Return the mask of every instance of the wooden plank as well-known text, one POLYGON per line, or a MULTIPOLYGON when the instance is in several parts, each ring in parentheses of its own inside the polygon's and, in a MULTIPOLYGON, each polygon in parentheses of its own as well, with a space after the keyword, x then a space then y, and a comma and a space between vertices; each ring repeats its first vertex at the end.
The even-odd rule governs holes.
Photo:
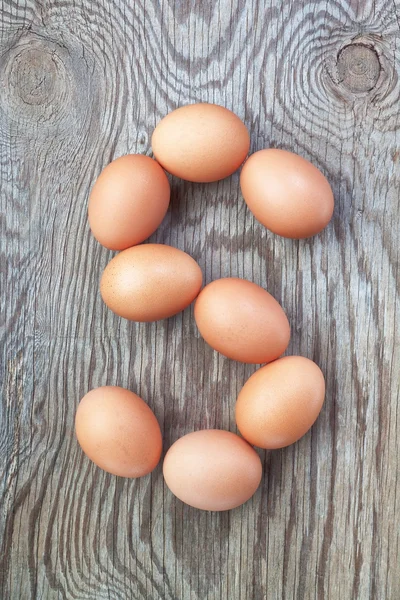
POLYGON ((0 33, 1 371, 2 395, 0 441, 1 470, 0 597, 6 599, 96 599, 237 600, 324 599, 394 600, 400 597, 399 480, 399 253, 400 3, 396 0, 355 2, 218 0, 212 3, 141 0, 24 1, 2 0, 0 33), (199 261, 207 281, 229 275, 248 278, 265 287, 283 304, 293 327, 289 352, 306 355, 319 363, 327 378, 326 405, 316 425, 298 444, 281 451, 261 453, 265 472, 260 490, 245 506, 221 515, 197 511, 174 499, 164 485, 160 465, 152 475, 136 481, 117 479, 98 470, 83 456, 74 437, 73 420, 78 401, 89 388, 107 383, 129 387, 146 399, 160 420, 166 448, 184 433, 209 426, 235 430, 233 407, 237 393, 255 367, 228 361, 205 346, 196 329, 191 309, 165 322, 138 325, 120 320, 104 307, 97 291, 100 274, 112 255, 90 237, 86 216, 87 195, 96 176, 112 158, 127 152, 151 153, 150 137, 157 120, 175 107, 193 101, 216 102, 234 110, 250 127, 252 151, 271 145, 291 149, 309 158, 326 173, 334 189, 336 202, 333 223, 320 235, 308 241, 286 241, 266 232, 247 211, 238 189, 238 175, 217 184, 197 185, 172 179, 173 200, 167 217, 152 239, 182 248, 199 261))

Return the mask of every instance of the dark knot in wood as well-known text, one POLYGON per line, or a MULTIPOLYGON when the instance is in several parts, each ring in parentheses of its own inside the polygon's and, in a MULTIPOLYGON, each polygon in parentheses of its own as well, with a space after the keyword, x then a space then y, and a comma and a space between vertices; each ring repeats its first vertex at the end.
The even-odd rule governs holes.
POLYGON ((347 89, 353 93, 361 93, 371 91, 377 84, 381 70, 381 64, 377 53, 372 47, 359 43, 353 43, 341 49, 338 55, 337 63, 338 73, 340 81, 347 89))
POLYGON ((31 48, 25 47, 15 56, 9 70, 8 83, 14 96, 16 96, 24 103, 28 105, 47 105, 54 101, 55 92, 60 79, 62 79, 63 73, 59 73, 60 69, 59 60, 56 59, 53 54, 45 49, 31 48))
POLYGON ((28 34, 15 41, 0 57, 0 80, 3 84, 0 96, 0 128, 6 132, 11 132, 10 125, 23 128, 18 134, 30 135, 28 128, 35 127, 40 123, 40 128, 35 132, 43 135, 48 127, 59 127, 62 123, 66 128, 70 128, 75 106, 73 102, 74 94, 81 89, 76 83, 80 73, 76 73, 81 63, 77 61, 77 69, 73 69, 76 64, 71 61, 69 51, 55 42, 33 34, 28 34))

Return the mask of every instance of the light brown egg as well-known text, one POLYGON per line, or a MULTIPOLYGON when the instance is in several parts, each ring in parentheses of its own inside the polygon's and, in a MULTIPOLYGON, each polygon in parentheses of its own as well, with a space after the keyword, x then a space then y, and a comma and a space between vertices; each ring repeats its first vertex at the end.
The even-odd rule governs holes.
POLYGON ((201 289, 202 281, 202 272, 195 260, 183 251, 170 246, 159 244, 145 244, 126 249, 113 258, 107 266, 101 279, 100 289, 103 300, 112 311, 124 318, 136 321, 155 321, 169 317, 185 309, 196 297, 201 289))
POLYGON ((168 451, 165 457, 163 468, 164 477, 167 485, 174 495, 187 504, 196 508, 212 511, 220 511, 232 509, 246 502, 255 492, 259 485, 262 474, 262 470, 260 458, 253 448, 244 440, 235 434, 221 430, 201 430, 189 434, 177 440, 168 451))
POLYGON ((236 405, 236 420, 239 431, 248 442, 259 447, 267 449, 273 449, 285 447, 299 440, 310 428, 318 417, 324 401, 325 391, 325 380, 320 368, 312 361, 306 358, 298 356, 288 356, 275 361, 257 370, 247 381, 239 394, 236 405))
POLYGON ((238 169, 245 159, 249 150, 250 142, 249 134, 243 122, 231 111, 221 106, 205 103, 200 103, 181 107, 169 114, 161 120, 154 131, 152 138, 152 147, 154 155, 159 162, 168 172, 183 179, 195 182, 211 182, 225 178, 238 169))
POLYGON ((134 393, 120 387, 106 386, 92 390, 83 397, 78 407, 75 421, 76 433, 78 441, 86 455, 98 466, 104 470, 115 475, 132 478, 140 477, 152 471, 159 462, 162 449, 162 440, 160 428, 155 415, 144 401, 134 393))
POLYGON ((223 278, 212 282, 203 289, 196 300, 194 314, 199 331, 207 343, 213 348, 222 354, 232 359, 247 363, 265 363, 276 359, 286 350, 290 337, 290 328, 288 320, 281 306, 269 293, 259 286, 249 281, 237 278, 223 278))
POLYGON ((140 243, 149 237, 156 230, 163 220, 168 208, 170 197, 170 187, 166 174, 157 162, 146 156, 130 154, 119 158, 110 163, 101 173, 92 190, 89 201, 88 213, 91 230, 95 238, 104 246, 113 250, 122 250, 140 243))
POLYGON ((316 234, 326 227, 332 217, 334 205, 334 200, 332 190, 325 176, 310 162, 298 155, 287 151, 276 149, 266 149, 254 153, 246 162, 241 172, 240 183, 243 196, 250 210, 261 223, 272 232, 284 237, 297 239, 310 237, 316 234))

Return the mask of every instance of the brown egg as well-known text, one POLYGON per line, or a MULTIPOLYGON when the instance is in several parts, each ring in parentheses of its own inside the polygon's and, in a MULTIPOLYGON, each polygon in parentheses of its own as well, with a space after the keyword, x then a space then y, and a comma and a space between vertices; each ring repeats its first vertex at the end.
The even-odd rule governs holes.
POLYGON ((238 397, 236 405, 236 420, 239 431, 248 442, 259 447, 267 449, 273 449, 285 447, 299 440, 310 428, 318 417, 324 401, 325 391, 325 383, 323 374, 317 365, 312 361, 306 358, 298 356, 288 356, 275 361, 259 369, 247 380, 238 397))
POLYGON ((249 150, 250 140, 248 131, 242 121, 231 111, 221 106, 205 103, 200 103, 181 107, 167 115, 157 126, 152 137, 152 146, 155 157, 167 171, 183 179, 195 182, 211 182, 225 178, 238 169, 243 162, 249 150))
POLYGON ((212 511, 220 511, 232 509, 246 502, 255 492, 259 485, 262 474, 261 462, 259 456, 249 444, 237 435, 224 430, 201 430, 189 434, 177 440, 168 451, 165 457, 163 468, 164 477, 167 485, 174 495, 187 504, 196 508, 212 511))
POLYGON ((112 259, 104 271, 100 285, 100 289, 103 300, 112 311, 124 318, 136 321, 155 321, 169 317, 185 309, 196 297, 201 289, 202 281, 202 272, 195 260, 183 251, 170 246, 159 244, 145 244, 124 250, 112 259))
POLYGON ((284 237, 297 239, 310 237, 321 231, 329 222, 333 214, 334 202, 332 190, 325 176, 311 163, 298 155, 287 151, 276 149, 268 149, 256 152, 247 160, 241 172, 240 183, 243 196, 250 210, 259 221, 272 232, 284 237))
POLYGON ((247 363, 260 363, 269 362, 279 357, 287 348, 290 337, 290 328, 288 320, 281 306, 266 290, 251 282, 237 278, 223 278, 210 283, 200 293, 195 304, 194 316, 199 330, 206 342, 213 348, 222 354, 232 359, 247 363))
POLYGON ((75 424, 78 441, 86 455, 98 466, 104 470, 115 475, 132 478, 140 477, 152 471, 159 462, 162 448, 162 441, 160 427, 153 412, 141 398, 132 392, 120 387, 106 386, 92 390, 83 397, 77 409, 75 424))
POLYGON ((141 243, 153 233, 161 223, 167 211, 170 198, 170 187, 166 174, 157 162, 150 157, 130 154, 119 158, 110 163, 102 172, 96 182, 90 195, 88 213, 90 227, 95 238, 104 246, 113 250, 121 250, 141 243))

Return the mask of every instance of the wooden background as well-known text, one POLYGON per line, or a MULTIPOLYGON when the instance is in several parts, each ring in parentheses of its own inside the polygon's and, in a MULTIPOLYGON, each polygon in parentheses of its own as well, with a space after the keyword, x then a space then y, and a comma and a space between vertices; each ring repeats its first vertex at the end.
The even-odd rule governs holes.
POLYGON ((400 423, 399 406, 400 350, 399 244, 400 238, 400 0, 213 0, 78 0, 1 0, 0 35, 1 328, 0 535, 0 599, 159 600, 400 600, 400 423), (98 289, 99 278, 112 253, 99 246, 90 234, 86 217, 88 193, 99 171, 114 157, 128 152, 151 153, 151 132, 159 119, 178 105, 206 100, 232 108, 250 128, 252 151, 270 146, 292 149, 313 161, 329 177, 337 202, 333 221, 323 233, 307 241, 284 240, 265 231, 246 209, 238 187, 238 175, 217 184, 195 185, 172 179, 173 201, 163 225, 150 240, 170 244, 189 252, 203 267, 206 283, 221 276, 243 276, 267 288, 282 304, 293 326, 289 352, 311 357, 322 367, 327 379, 326 404, 316 425, 299 443, 281 451, 262 453, 264 481, 252 500, 234 511, 216 514, 197 511, 175 500, 163 484, 161 466, 142 480, 122 480, 100 471, 84 457, 73 434, 74 413, 79 400, 91 387, 114 383, 133 389, 150 403, 162 427, 166 449, 180 436, 197 428, 235 428, 233 408, 238 391, 256 367, 239 364, 217 355, 198 336, 191 309, 165 322, 138 325, 117 318, 102 303, 98 289))

